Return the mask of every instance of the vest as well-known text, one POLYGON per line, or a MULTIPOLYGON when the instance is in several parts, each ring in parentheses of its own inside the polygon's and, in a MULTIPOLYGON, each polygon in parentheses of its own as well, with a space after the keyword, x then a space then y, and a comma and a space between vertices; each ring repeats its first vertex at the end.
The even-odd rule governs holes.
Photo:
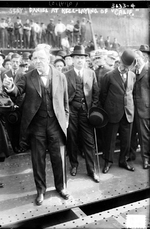
POLYGON ((84 99, 85 100, 84 96, 83 87, 83 79, 77 75, 76 76, 76 93, 73 100, 79 102, 80 102, 84 99))
POLYGON ((52 84, 50 79, 49 82, 49 86, 47 87, 45 87, 41 79, 40 81, 41 85, 42 97, 42 102, 40 107, 37 113, 38 116, 42 117, 46 118, 44 117, 50 116, 48 117, 52 117, 54 116, 54 112, 52 102, 52 84))

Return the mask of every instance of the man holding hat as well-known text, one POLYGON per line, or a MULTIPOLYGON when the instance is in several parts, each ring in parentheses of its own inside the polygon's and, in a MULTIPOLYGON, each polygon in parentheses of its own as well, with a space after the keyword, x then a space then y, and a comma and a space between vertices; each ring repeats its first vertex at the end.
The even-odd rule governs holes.
POLYGON ((111 71, 106 74, 103 79, 103 84, 101 96, 101 101, 104 108, 108 115, 109 121, 106 127, 105 138, 106 139, 105 146, 104 154, 105 162, 103 173, 107 173, 109 170, 113 162, 113 155, 115 148, 116 139, 117 133, 119 130, 120 144, 119 167, 124 168, 130 171, 134 171, 134 168, 127 163, 126 158, 129 152, 132 126, 134 115, 134 111, 133 94, 132 96, 135 79, 135 74, 130 71, 130 66, 131 67, 135 60, 134 53, 130 50, 125 50, 121 56, 120 60, 120 64, 118 68, 111 71))
POLYGON ((98 101, 99 91, 97 82, 95 74, 93 70, 85 68, 85 63, 87 54, 86 54, 83 45, 75 45, 73 53, 70 55, 73 59, 74 68, 69 71, 65 73, 68 83, 69 104, 70 110, 70 115, 68 131, 68 145, 67 149, 71 166, 71 170, 70 172, 72 176, 76 176, 78 166, 77 153, 78 138, 80 133, 81 140, 86 162, 86 167, 88 175, 96 182, 99 182, 99 179, 95 172, 94 160, 95 158, 95 148, 93 132, 93 126, 89 122, 88 117, 88 113, 90 108, 98 105, 98 101))
MULTIPOLYGON (((136 80, 133 93, 134 97, 135 111, 135 123, 136 127, 135 127, 138 133, 139 140, 141 149, 141 153, 143 164, 143 169, 147 169, 150 168, 150 138, 149 140, 150 134, 150 69, 149 62, 147 61, 149 57, 150 51, 149 47, 146 45, 142 45, 141 44, 140 49, 135 51, 136 63, 136 67, 135 65, 136 71, 136 80)), ((136 140, 136 135, 133 135, 131 143, 134 143, 136 140)), ((133 148, 132 144, 130 148, 133 148)))

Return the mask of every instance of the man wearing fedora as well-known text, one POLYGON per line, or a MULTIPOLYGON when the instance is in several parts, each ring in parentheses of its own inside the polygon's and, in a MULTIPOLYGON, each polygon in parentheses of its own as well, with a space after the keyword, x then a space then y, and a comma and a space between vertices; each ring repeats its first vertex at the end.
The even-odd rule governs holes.
POLYGON ((130 171, 134 171, 134 167, 130 166, 125 158, 128 154, 130 146, 130 142, 132 126, 134 115, 134 109, 133 94, 132 96, 135 79, 135 74, 130 71, 130 66, 131 67, 135 60, 134 53, 130 50, 125 50, 122 54, 120 60, 120 64, 118 68, 111 71, 106 74, 103 79, 103 86, 101 90, 101 101, 105 111, 107 112, 109 121, 106 127, 105 146, 104 154, 105 164, 103 169, 103 173, 107 173, 109 170, 113 162, 113 155, 115 148, 116 139, 117 133, 119 130, 120 146, 119 167, 124 168, 130 171))
MULTIPOLYGON (((133 93, 134 98, 135 110, 135 126, 138 133, 139 141, 141 149, 141 153, 143 164, 143 169, 147 169, 150 168, 150 138, 149 140, 150 134, 150 68, 148 60, 149 58, 150 50, 148 46, 146 45, 141 45, 139 50, 135 50, 136 63, 136 67, 135 65, 136 71, 136 80, 133 93)), ((136 135, 132 135, 132 139, 131 143, 133 143, 136 141, 136 135)), ((132 147, 133 149, 132 144, 131 144, 131 149, 132 147)), ((136 153, 135 156, 136 158, 136 153)))
POLYGON ((93 70, 85 68, 85 63, 87 54, 86 54, 83 45, 76 45, 73 52, 71 56, 73 59, 74 68, 65 73, 66 77, 67 77, 68 87, 69 102, 70 114, 68 132, 68 143, 67 150, 71 166, 71 170, 70 172, 72 176, 76 176, 78 165, 77 154, 78 138, 81 137, 82 147, 84 152, 86 164, 87 173, 95 182, 99 182, 99 179, 95 172, 94 160, 95 158, 95 148, 93 132, 93 126, 89 124, 88 116, 88 112, 91 107, 97 106, 98 102, 99 91, 97 82, 95 74, 93 70))

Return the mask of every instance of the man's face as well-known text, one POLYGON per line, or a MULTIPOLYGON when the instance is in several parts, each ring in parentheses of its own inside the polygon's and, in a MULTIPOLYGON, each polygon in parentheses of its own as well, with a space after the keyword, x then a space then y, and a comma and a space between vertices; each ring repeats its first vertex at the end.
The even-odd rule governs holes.
POLYGON ((80 70, 81 69, 84 67, 85 63, 85 56, 74 56, 73 59, 74 67, 80 70))
POLYGON ((44 50, 38 50, 40 51, 35 51, 33 54, 32 61, 33 59, 33 63, 36 69, 43 73, 44 73, 47 68, 48 68, 50 60, 49 56, 48 56, 44 50))
POLYGON ((63 66, 64 68, 64 63, 61 61, 57 61, 59 62, 56 62, 55 66, 58 71, 62 72, 63 66))
POLYGON ((65 62, 67 66, 71 66, 73 62, 72 59, 72 57, 68 56, 65 58, 65 62))
POLYGON ((20 58, 13 58, 11 61, 12 69, 16 70, 20 68, 19 67, 21 60, 20 58))
POLYGON ((130 66, 128 66, 122 63, 124 62, 120 61, 120 70, 123 72, 128 72, 130 68, 130 66))
POLYGON ((135 53, 136 63, 136 68, 140 69, 139 68, 144 64, 144 57, 141 56, 137 53, 135 53))

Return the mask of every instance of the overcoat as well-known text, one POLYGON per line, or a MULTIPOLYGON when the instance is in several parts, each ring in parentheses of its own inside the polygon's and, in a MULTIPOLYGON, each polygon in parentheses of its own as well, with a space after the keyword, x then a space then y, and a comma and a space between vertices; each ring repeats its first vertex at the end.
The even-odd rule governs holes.
MULTIPOLYGON (((12 93, 16 96, 18 96, 24 93, 25 93, 24 101, 22 109, 21 130, 21 135, 25 135, 29 133, 28 130, 29 126, 40 107, 42 102, 42 93, 40 81, 40 77, 37 70, 35 69, 34 69, 21 77, 16 83, 15 87, 12 93)), ((67 87, 67 83, 65 75, 59 72, 51 65, 50 64, 50 69, 52 80, 52 101, 54 112, 58 121, 59 124, 65 136, 67 135, 67 123, 69 119, 69 111, 68 98, 67 87)))

